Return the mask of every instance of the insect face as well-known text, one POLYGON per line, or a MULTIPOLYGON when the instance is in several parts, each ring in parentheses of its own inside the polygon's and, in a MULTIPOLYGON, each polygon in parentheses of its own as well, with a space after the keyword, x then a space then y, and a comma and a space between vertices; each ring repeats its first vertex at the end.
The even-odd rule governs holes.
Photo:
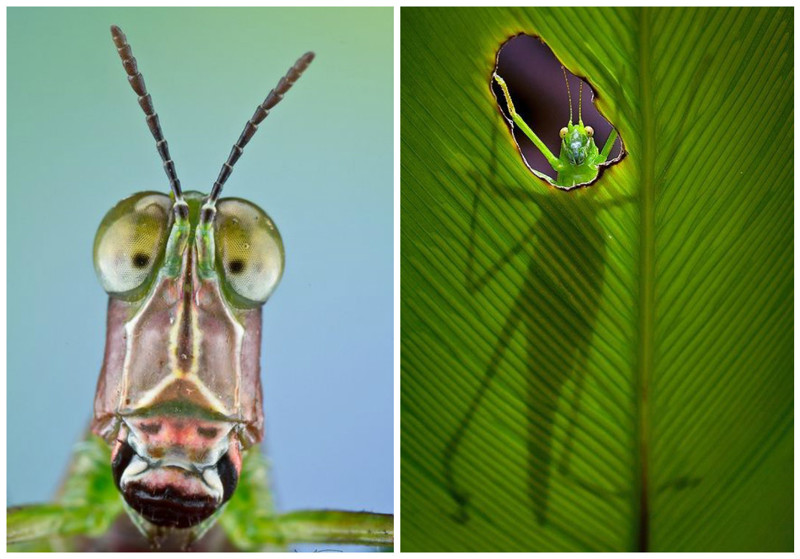
POLYGON ((107 354, 97 403, 111 431, 116 433, 111 463, 116 485, 130 506, 152 524, 187 529, 207 518, 232 496, 241 470, 241 452, 261 437, 262 422, 258 362, 261 320, 260 307, 275 288, 283 271, 283 245, 275 224, 260 208, 244 200, 221 199, 210 225, 201 220, 204 195, 196 192, 183 193, 188 219, 182 220, 180 208, 165 195, 145 192, 126 199, 109 212, 99 228, 95 244, 95 264, 101 284, 110 295, 107 346, 116 348, 107 354))
POLYGON ((582 165, 590 154, 590 150, 594 147, 594 141, 588 132, 592 128, 584 127, 581 123, 574 125, 570 123, 566 129, 566 133, 561 133, 562 141, 562 153, 566 154, 569 161, 574 165, 582 165))
POLYGON ((163 528, 191 529, 213 515, 233 494, 241 471, 242 453, 262 439, 264 427, 260 375, 261 309, 281 279, 284 263, 284 249, 280 234, 270 217, 251 201, 220 197, 222 188, 258 126, 309 65, 314 53, 303 55, 260 104, 240 135, 208 194, 183 191, 151 100, 126 37, 118 27, 112 27, 113 40, 153 135, 170 184, 171 195, 143 191, 124 200, 107 213, 98 230, 94 246, 94 262, 99 281, 109 295, 106 352, 96 394, 92 430, 112 444, 112 470, 115 482, 130 508, 138 514, 137 525, 148 536, 163 528))

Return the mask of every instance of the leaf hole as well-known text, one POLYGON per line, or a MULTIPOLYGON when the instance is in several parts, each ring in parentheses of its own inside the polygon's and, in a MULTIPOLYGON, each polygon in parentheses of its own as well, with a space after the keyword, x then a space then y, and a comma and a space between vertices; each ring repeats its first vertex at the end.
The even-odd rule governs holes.
MULTIPOLYGON (((495 73, 505 81, 516 112, 556 157, 565 160, 566 154, 562 154, 562 130, 570 120, 570 96, 572 103, 572 122, 578 124, 579 110, 584 125, 593 129, 592 136, 598 151, 602 150, 614 127, 597 109, 594 103, 595 93, 588 81, 572 73, 566 67, 562 72, 562 64, 547 45, 538 37, 522 33, 510 38, 500 48, 496 56, 495 73), (565 80, 565 73, 569 88, 569 96, 565 80)), ((500 111, 505 118, 524 163, 535 175, 553 185, 566 190, 591 184, 602 174, 602 170, 619 162, 625 155, 624 145, 621 136, 616 139, 605 162, 600 164, 598 176, 572 185, 558 178, 555 170, 534 143, 513 120, 503 91, 492 75, 490 79, 490 86, 500 111)))

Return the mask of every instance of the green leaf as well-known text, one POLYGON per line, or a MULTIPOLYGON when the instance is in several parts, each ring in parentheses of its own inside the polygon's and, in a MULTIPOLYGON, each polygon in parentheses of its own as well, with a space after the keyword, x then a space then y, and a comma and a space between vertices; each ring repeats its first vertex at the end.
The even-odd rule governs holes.
POLYGON ((546 550, 760 551, 793 549, 793 9, 434 9, 402 9, 401 282, 402 550, 546 550), (598 93, 597 106, 622 136, 629 155, 589 188, 560 192, 530 174, 520 159, 488 86, 498 47, 520 31, 541 36, 570 71, 586 77, 598 93))

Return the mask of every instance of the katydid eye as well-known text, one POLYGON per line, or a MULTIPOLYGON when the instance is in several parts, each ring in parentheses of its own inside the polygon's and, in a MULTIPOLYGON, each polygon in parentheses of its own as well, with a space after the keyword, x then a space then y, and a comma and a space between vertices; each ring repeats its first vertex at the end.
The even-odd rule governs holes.
POLYGON ((240 259, 232 259, 228 265, 228 269, 229 273, 236 275, 240 274, 244 271, 245 267, 244 260, 240 259))
POLYGON ((568 131, 569 130, 565 127, 564 127, 560 130, 559 134, 561 138, 563 138, 567 135, 568 131))
POLYGON ((133 265, 137 268, 142 269, 146 268, 150 261, 150 257, 146 254, 142 252, 137 252, 133 258, 133 265))
POLYGON ((163 251, 168 231, 171 202, 167 195, 151 193, 140 193, 124 200, 107 213, 96 233, 94 247, 94 265, 99 280, 105 291, 113 295, 127 296, 143 287, 151 276, 156 262, 163 251))
POLYGON ((590 126, 586 126, 585 129, 588 136, 591 137, 593 136, 594 132, 593 128, 590 126))
POLYGON ((284 250, 282 240, 276 226, 265 212, 251 203, 240 199, 223 199, 218 202, 215 220, 215 236, 216 256, 223 280, 224 285, 235 294, 234 303, 241 303, 245 306, 264 303, 275 289, 283 273, 284 261, 284 250))

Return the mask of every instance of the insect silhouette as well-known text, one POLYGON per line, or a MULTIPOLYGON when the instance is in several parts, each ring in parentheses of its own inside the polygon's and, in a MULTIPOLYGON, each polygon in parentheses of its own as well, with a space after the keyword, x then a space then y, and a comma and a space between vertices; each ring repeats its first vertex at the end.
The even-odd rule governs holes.
MULTIPOLYGON (((444 449, 444 482, 456 508, 453 517, 462 524, 470 520, 471 493, 459 482, 459 461, 489 460, 486 456, 468 457, 463 445, 492 385, 501 377, 516 373, 522 375, 526 421, 525 429, 527 498, 537 525, 550 523, 550 500, 553 476, 607 500, 627 498, 631 490, 620 487, 602 487, 574 475, 570 465, 580 426, 579 417, 590 368, 593 337, 606 281, 607 234, 600 214, 637 201, 636 195, 601 196, 601 190, 562 188, 536 191, 524 185, 503 184, 498 180, 497 155, 492 156, 487 169, 475 170, 463 179, 475 188, 470 225, 466 274, 467 290, 477 297, 497 281, 508 281, 509 268, 521 278, 479 382, 444 449), (488 265, 479 269, 475 256, 481 238, 488 230, 481 217, 481 200, 487 197, 520 201, 531 222, 530 227, 511 232, 516 240, 488 265), (519 264, 519 255, 528 256, 523 272, 519 264), (566 431, 556 425, 559 418, 566 420, 566 431), (511 341, 521 333, 522 348, 511 341)), ((562 145, 559 180, 567 177, 566 183, 596 179, 599 164, 606 161, 617 135, 613 129, 601 153, 589 148, 587 157, 580 159, 580 146, 569 146, 569 126, 561 130, 562 145), (594 170, 585 164, 594 157, 594 170)), ((690 489, 700 483, 702 478, 687 472, 657 488, 658 492, 690 489)), ((499 85, 516 121, 524 122, 515 111, 503 79, 493 73, 492 81, 499 85)), ((610 400, 615 392, 600 376, 592 375, 593 385, 610 400)), ((498 149, 498 127, 493 127, 493 155, 498 149)), ((614 402, 614 408, 624 409, 625 402, 614 402)), ((580 118, 573 131, 583 125, 580 118)), ((625 155, 623 148, 617 161, 625 155)), ((571 529, 569 522, 561 528, 571 529)))
POLYGON ((78 447, 56 504, 14 508, 8 514, 8 542, 12 543, 78 536, 93 538, 90 548, 100 550, 151 547, 188 549, 219 522, 225 533, 210 542, 226 548, 254 550, 283 545, 290 541, 348 541, 352 543, 391 545, 391 515, 334 511, 303 511, 278 515, 270 507, 266 464, 257 447, 265 432, 260 375, 261 309, 279 284, 284 268, 284 245, 275 223, 259 206, 240 198, 221 198, 222 191, 244 149, 260 125, 313 61, 314 52, 303 54, 255 109, 207 194, 183 190, 153 103, 126 36, 118 26, 111 26, 112 39, 155 142, 169 182, 170 194, 151 191, 137 193, 116 204, 104 217, 95 236, 93 256, 98 280, 109 296, 105 353, 96 391, 90 436, 78 447), (131 523, 141 535, 130 535, 131 523))
MULTIPOLYGON (((530 255, 521 281, 505 318, 480 381, 444 450, 444 472, 446 487, 457 507, 454 518, 461 523, 469 521, 470 494, 459 482, 457 462, 462 455, 463 444, 492 384, 510 364, 509 351, 513 337, 521 332, 524 340, 522 349, 515 354, 525 385, 527 468, 527 495, 537 524, 548 523, 551 478, 554 467, 567 477, 571 476, 569 465, 582 392, 585 385, 592 335, 605 281, 606 236, 599 220, 600 212, 630 201, 629 196, 603 201, 592 188, 565 193, 597 178, 599 165, 606 161, 618 135, 614 129, 600 152, 595 145, 592 128, 583 124, 580 112, 577 124, 572 122, 571 95, 569 124, 561 130, 561 154, 557 159, 516 112, 504 79, 494 72, 491 80, 500 86, 513 122, 525 132, 558 174, 556 179, 544 177, 557 188, 541 194, 523 185, 504 185, 497 181, 496 155, 485 172, 476 172, 470 177, 475 189, 467 265, 467 287, 472 294, 480 294, 523 254, 530 255), (517 231, 517 241, 506 250, 486 269, 477 269, 473 255, 483 226, 478 216, 481 198, 485 196, 521 200, 530 214, 532 225, 526 231, 517 231), (569 426, 560 456, 554 456, 552 440, 556 435, 555 423, 559 414, 566 414, 569 426), (572 405, 568 410, 561 401, 566 385, 574 386, 572 405), (556 253, 563 255, 557 265, 548 265, 542 253, 556 253), (569 278, 579 285, 579 290, 570 290, 564 277, 569 278)), ((498 132, 496 126, 493 134, 496 151, 498 132)))

